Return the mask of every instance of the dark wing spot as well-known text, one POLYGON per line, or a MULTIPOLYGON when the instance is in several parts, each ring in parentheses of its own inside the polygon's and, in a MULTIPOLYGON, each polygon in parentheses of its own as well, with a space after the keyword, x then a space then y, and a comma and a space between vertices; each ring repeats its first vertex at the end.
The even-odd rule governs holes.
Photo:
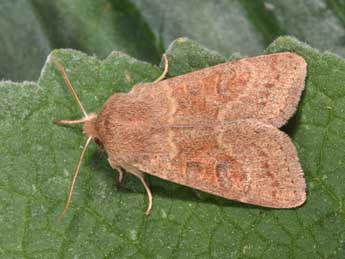
POLYGON ((186 163, 186 173, 187 175, 189 174, 193 174, 191 175, 197 174, 201 172, 201 168, 200 163, 196 162, 193 162, 191 161, 186 163))
POLYGON ((216 165, 216 170, 217 176, 218 176, 222 174, 227 174, 229 171, 229 167, 230 167, 228 162, 226 161, 220 161, 222 162, 218 162, 216 165))
POLYGON ((192 85, 187 85, 187 87, 186 87, 190 95, 191 95, 195 96, 200 94, 200 86, 195 84, 190 84, 192 85))
MULTIPOLYGON (((266 82, 265 87, 270 89, 270 88, 274 87, 274 84, 272 83, 267 83, 266 82)), ((278 76, 279 78, 279 75, 278 76)))

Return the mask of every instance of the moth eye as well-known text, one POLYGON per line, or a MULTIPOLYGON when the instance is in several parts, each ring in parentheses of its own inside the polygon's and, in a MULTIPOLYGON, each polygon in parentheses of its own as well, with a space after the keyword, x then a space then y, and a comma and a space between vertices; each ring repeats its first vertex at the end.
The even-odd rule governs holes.
POLYGON ((97 145, 101 147, 101 149, 104 149, 102 142, 97 138, 95 136, 94 141, 97 145))

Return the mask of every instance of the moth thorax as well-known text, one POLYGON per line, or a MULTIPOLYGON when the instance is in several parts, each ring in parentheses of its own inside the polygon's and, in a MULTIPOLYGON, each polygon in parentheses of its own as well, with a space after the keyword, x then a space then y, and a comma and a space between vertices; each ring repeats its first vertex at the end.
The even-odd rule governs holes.
POLYGON ((83 131, 87 138, 90 137, 96 138, 98 134, 97 135, 97 131, 95 127, 97 118, 97 115, 93 113, 89 114, 88 113, 89 120, 86 120, 83 127, 83 131))

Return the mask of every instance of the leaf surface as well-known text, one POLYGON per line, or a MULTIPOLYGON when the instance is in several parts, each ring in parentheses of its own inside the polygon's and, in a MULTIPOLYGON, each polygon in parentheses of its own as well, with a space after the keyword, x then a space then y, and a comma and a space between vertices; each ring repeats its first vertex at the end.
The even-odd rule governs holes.
MULTIPOLYGON (((0 161, 0 256, 7 258, 215 258, 315 258, 324 257, 341 258, 345 256, 345 223, 344 200, 345 164, 343 148, 345 141, 345 87, 345 60, 330 54, 322 54, 292 38, 282 37, 273 42, 266 52, 293 51, 301 55, 308 61, 308 73, 305 91, 297 112, 284 129, 292 138, 297 148, 308 186, 307 202, 301 208, 284 210, 262 208, 229 201, 150 176, 148 178, 154 197, 154 207, 150 217, 144 216, 147 200, 144 189, 136 178, 128 174, 120 191, 114 191, 118 175, 107 163, 106 156, 93 145, 87 152, 76 185, 71 207, 62 223, 58 224, 56 220, 63 206, 72 173, 85 140, 79 126, 64 127, 52 124, 52 118, 77 119, 82 115, 69 93, 59 72, 50 62, 46 63, 38 83, 22 83, 0 82, 0 137, 2 141, 0 161)), ((87 111, 99 111, 105 100, 115 92, 127 92, 138 82, 151 82, 160 75, 162 69, 137 60, 119 52, 114 52, 102 61, 73 50, 59 50, 52 53, 54 57, 62 63, 87 111)), ((223 62, 224 58, 187 39, 177 39, 168 50, 171 76, 223 62)))

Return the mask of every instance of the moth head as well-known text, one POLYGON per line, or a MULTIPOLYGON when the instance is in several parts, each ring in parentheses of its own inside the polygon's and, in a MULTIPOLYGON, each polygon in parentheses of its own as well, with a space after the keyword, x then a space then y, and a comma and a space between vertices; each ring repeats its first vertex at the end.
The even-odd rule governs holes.
POLYGON ((88 114, 88 120, 85 120, 83 127, 83 132, 87 138, 91 137, 93 138, 97 138, 97 131, 95 126, 96 124, 97 118, 97 114, 93 113, 89 113, 91 114, 88 114))
POLYGON ((96 127, 97 121, 97 114, 95 113, 91 113, 87 115, 89 119, 84 122, 83 128, 83 132, 87 138, 92 138, 97 145, 103 150, 104 149, 103 144, 100 138, 99 137, 98 132, 96 127))

